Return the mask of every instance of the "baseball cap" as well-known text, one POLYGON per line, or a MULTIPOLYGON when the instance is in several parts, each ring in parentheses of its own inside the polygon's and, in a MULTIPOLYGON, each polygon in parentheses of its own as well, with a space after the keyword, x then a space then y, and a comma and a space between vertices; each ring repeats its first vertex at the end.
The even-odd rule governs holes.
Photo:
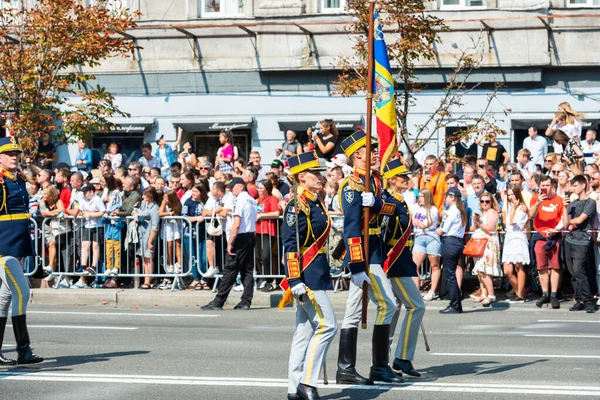
POLYGON ((284 166, 284 164, 281 160, 277 159, 274 159, 271 164, 271 167, 278 168, 280 168, 284 166))
POLYGON ((347 159, 346 155, 340 153, 336 155, 331 158, 331 162, 327 162, 326 164, 327 168, 332 168, 336 166, 338 166, 343 167, 347 165, 347 159))
POLYGON ((236 177, 235 176, 225 187, 232 188, 237 184, 243 184, 245 187, 245 183, 242 178, 236 177))
POLYGON ((452 196, 457 197, 461 197, 462 196, 460 191, 459 189, 455 187, 450 187, 445 194, 445 196, 451 195, 452 196))
POLYGON ((89 184, 101 184, 101 182, 99 178, 94 178, 90 180, 89 184))

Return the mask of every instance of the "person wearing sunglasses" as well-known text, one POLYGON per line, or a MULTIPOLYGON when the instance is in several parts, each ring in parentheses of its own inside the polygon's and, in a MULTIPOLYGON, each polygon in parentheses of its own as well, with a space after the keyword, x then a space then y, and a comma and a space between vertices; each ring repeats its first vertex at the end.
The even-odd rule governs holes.
POLYGON ((473 238, 487 239, 485 249, 482 257, 474 258, 475 264, 472 272, 477 274, 480 285, 481 297, 472 300, 480 302, 485 307, 489 307, 496 299, 493 283, 493 277, 497 277, 502 276, 502 270, 500 264, 500 246, 497 231, 499 207, 493 195, 487 192, 482 194, 480 198, 481 214, 478 213, 474 214, 473 221, 470 230, 473 234, 473 238))

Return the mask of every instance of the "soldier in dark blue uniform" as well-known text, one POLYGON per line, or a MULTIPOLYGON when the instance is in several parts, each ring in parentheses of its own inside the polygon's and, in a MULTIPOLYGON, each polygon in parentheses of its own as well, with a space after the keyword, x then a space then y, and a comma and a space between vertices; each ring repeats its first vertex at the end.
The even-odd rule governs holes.
POLYGON ((326 243, 331 225, 331 221, 322 202, 317 195, 322 188, 320 177, 320 164, 315 152, 307 152, 288 159, 290 170, 296 182, 295 198, 288 202, 284 211, 283 233, 284 261, 286 269, 286 278, 281 284, 286 293, 280 307, 284 306, 294 297, 298 300, 296 311, 296 328, 293 339, 289 363, 289 376, 288 399, 319 399, 316 388, 318 377, 326 357, 327 350, 337 331, 337 324, 334 311, 326 292, 332 288, 329 265, 326 254, 326 243))
MULTIPOLYGON (((419 290, 412 277, 417 276, 417 268, 413 260, 411 249, 412 217, 408 207, 399 191, 404 187, 405 180, 409 179, 409 172, 399 159, 395 159, 388 162, 384 167, 384 176, 388 181, 389 190, 384 191, 384 200, 395 205, 395 210, 393 216, 385 217, 383 223, 387 258, 384 264, 384 271, 386 271, 392 286, 393 292, 399 304, 405 307, 406 311, 398 339, 393 369, 411 376, 419 377, 420 375, 412 365, 421 322, 425 312, 425 305, 419 290)), ((393 338, 400 311, 400 306, 393 319, 390 340, 393 338)))
POLYGON ((20 156, 22 151, 15 136, 0 138, 0 230, 2 237, 0 244, 0 278, 1 282, 0 291, 0 347, 2 343, 10 305, 12 299, 12 323, 16 341, 18 357, 16 361, 7 359, 0 354, 0 365, 29 364, 43 362, 42 358, 33 354, 30 348, 30 343, 26 321, 26 309, 30 294, 28 282, 24 275, 24 263, 27 257, 34 256, 34 250, 30 234, 28 206, 29 199, 26 187, 26 177, 18 169, 20 156))
MULTIPOLYGON (((384 257, 383 241, 381 235, 381 224, 383 216, 393 214, 395 206, 381 201, 381 180, 377 172, 371 173, 370 191, 365 194, 365 168, 372 168, 377 162, 376 153, 371 156, 372 165, 366 165, 366 134, 362 131, 357 131, 343 141, 341 147, 350 160, 354 169, 352 174, 344 180, 339 190, 340 207, 344 215, 344 240, 346 248, 344 263, 352 272, 352 282, 350 286, 345 315, 340 335, 338 366, 335 381, 339 384, 373 384, 374 380, 392 383, 402 383, 403 379, 394 373, 389 364, 389 345, 390 325, 397 308, 395 299, 390 282, 382 268, 384 257), (363 377, 355 370, 357 344, 358 326, 361 319, 362 305, 362 290, 364 281, 369 283, 368 296, 378 306, 373 333, 373 353, 369 380, 363 377), (369 272, 366 274, 366 263, 363 239, 363 206, 370 207, 369 234, 369 272)), ((374 143, 372 148, 376 149, 378 143, 374 143)))

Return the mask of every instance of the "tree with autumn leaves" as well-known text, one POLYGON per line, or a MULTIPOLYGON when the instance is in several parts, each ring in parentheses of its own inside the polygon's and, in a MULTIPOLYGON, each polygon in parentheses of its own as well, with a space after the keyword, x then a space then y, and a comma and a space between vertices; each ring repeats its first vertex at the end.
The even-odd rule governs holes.
POLYGON ((88 137, 94 132, 108 132, 115 126, 108 119, 115 116, 129 116, 115 105, 113 96, 102 87, 88 85, 96 76, 81 71, 100 65, 103 59, 116 56, 129 57, 134 49, 134 43, 119 33, 136 26, 134 19, 139 15, 117 7, 111 7, 108 0, 96 0, 93 5, 84 6, 80 0, 40 0, 31 8, 16 8, 4 7, 0 12, 0 120, 7 121, 5 127, 18 135, 26 151, 35 151, 37 140, 43 132, 51 132, 57 142, 64 143, 88 137))
MULTIPOLYGON (((416 103, 415 95, 427 87, 417 80, 418 63, 432 63, 438 56, 437 49, 441 43, 440 32, 450 31, 442 19, 426 11, 427 0, 387 0, 376 2, 376 9, 379 13, 379 21, 383 28, 391 66, 395 72, 396 106, 398 144, 403 142, 409 154, 409 160, 441 129, 454 120, 466 118, 468 116, 454 114, 463 104, 464 96, 479 87, 481 83, 469 83, 469 78, 480 65, 483 52, 482 39, 483 33, 472 36, 470 45, 463 49, 454 49, 455 65, 447 77, 444 89, 444 94, 436 107, 422 124, 409 127, 407 120, 416 103), (409 132, 411 140, 409 144, 409 132)), ((338 66, 341 71, 336 82, 336 93, 345 96, 352 96, 366 91, 367 87, 369 0, 354 0, 348 3, 347 11, 355 17, 347 29, 354 43, 352 56, 338 58, 338 66)), ((445 154, 460 140, 493 131, 497 134, 505 134, 497 126, 488 111, 499 87, 498 85, 489 95, 480 115, 468 117, 472 122, 447 142, 445 154)))

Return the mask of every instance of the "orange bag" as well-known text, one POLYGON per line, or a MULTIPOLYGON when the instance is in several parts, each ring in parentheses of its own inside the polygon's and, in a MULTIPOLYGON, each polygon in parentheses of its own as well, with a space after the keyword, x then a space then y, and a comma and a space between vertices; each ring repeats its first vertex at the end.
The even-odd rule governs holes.
POLYGON ((479 258, 483 256, 488 240, 487 238, 471 238, 467 243, 463 251, 463 255, 476 258, 479 258))

